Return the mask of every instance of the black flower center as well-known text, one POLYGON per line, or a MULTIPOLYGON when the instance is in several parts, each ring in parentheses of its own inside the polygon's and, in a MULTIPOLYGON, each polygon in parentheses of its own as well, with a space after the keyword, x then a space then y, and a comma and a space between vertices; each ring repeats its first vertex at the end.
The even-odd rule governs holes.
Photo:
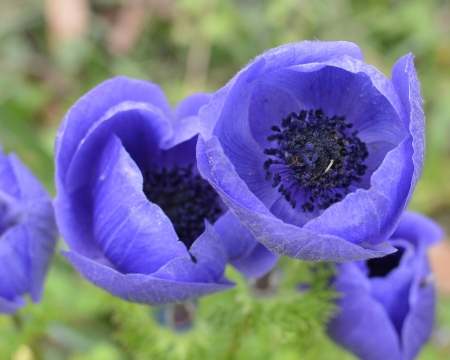
POLYGON ((213 188, 198 174, 193 175, 192 166, 182 167, 175 166, 169 170, 165 167, 161 168, 154 168, 144 173, 144 179, 143 190, 148 200, 160 206, 171 221, 180 240, 190 249, 194 241, 202 234, 205 229, 204 220, 206 219, 213 224, 221 214, 222 211, 217 200, 217 195, 213 188))
POLYGON ((369 277, 384 277, 390 273, 393 269, 397 268, 404 253, 405 249, 402 247, 397 247, 397 252, 393 253, 381 258, 376 258, 367 260, 367 266, 369 270, 369 277))
POLYGON ((349 187, 353 182, 361 182, 367 166, 362 164, 368 155, 367 146, 357 137, 358 131, 348 132, 353 125, 345 122, 346 116, 335 116, 328 118, 321 109, 314 111, 312 109, 308 112, 303 110, 298 114, 292 113, 281 121, 281 127, 272 125, 271 130, 276 132, 266 138, 270 141, 277 141, 277 147, 264 149, 264 154, 271 156, 264 162, 265 176, 266 180, 272 181, 272 187, 277 189, 295 209, 298 196, 303 196, 303 204, 300 208, 305 212, 313 212, 316 205, 319 209, 325 209, 339 201, 350 192, 349 187))

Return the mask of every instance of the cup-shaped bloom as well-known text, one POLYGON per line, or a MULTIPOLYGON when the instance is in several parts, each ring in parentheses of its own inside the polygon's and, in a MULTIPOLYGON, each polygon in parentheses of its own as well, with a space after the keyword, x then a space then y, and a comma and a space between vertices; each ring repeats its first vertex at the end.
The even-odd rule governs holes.
POLYGON ((15 155, 4 155, 0 147, 0 313, 11 314, 25 304, 24 296, 29 295, 32 301, 37 302, 41 299, 43 285, 57 239, 57 233, 52 204, 49 196, 40 182, 20 161, 15 155))
POLYGON ((389 241, 398 251, 385 257, 361 261, 338 264, 338 274, 333 283, 336 289, 341 295, 338 301, 339 308, 335 316, 328 325, 328 333, 332 339, 362 359, 410 360, 415 357, 430 335, 433 328, 435 303, 435 288, 426 253, 426 248, 441 239, 443 234, 439 226, 429 219, 419 214, 406 212, 389 241))
MULTIPOLYGON (((211 94, 195 94, 185 99, 173 111, 158 86, 148 82, 119 77, 101 84, 82 97, 69 111, 64 118, 56 139, 55 152, 57 196, 54 203, 57 222, 61 233, 71 251, 64 254, 85 278, 114 295, 130 301, 149 304, 159 304, 179 302, 226 289, 233 285, 224 276, 224 270, 229 256, 213 225, 226 211, 225 205, 211 186, 198 173, 195 148, 198 136, 198 109, 211 99, 211 94)), ((245 254, 236 254, 236 258, 249 257, 245 254)))
POLYGON ((389 254, 395 250, 386 241, 393 232, 408 202, 422 169, 424 149, 424 119, 419 84, 414 68, 412 55, 403 56, 394 66, 391 80, 363 61, 361 50, 354 44, 346 42, 324 42, 314 41, 289 44, 267 51, 253 60, 223 88, 217 92, 211 102, 200 111, 200 136, 197 151, 199 171, 213 186, 236 217, 272 252, 296 258, 317 261, 328 260, 337 262, 372 258, 389 254))

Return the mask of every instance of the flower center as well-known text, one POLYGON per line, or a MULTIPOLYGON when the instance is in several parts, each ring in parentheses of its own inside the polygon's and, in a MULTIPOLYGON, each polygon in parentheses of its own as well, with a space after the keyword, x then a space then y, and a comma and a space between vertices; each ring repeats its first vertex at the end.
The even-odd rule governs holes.
POLYGON ((171 221, 180 240, 190 249, 193 243, 205 230, 204 218, 213 224, 223 212, 217 201, 218 196, 209 183, 198 174, 194 175, 192 172, 193 165, 186 167, 181 167, 175 166, 169 170, 165 166, 161 169, 156 167, 144 173, 144 179, 143 190, 148 200, 160 206, 171 221))
POLYGON ((322 210, 341 200, 344 196, 350 192, 349 187, 353 182, 361 182, 367 166, 362 164, 368 155, 367 146, 357 137, 358 131, 353 131, 350 135, 346 132, 354 125, 345 122, 346 116, 335 116, 328 118, 321 109, 311 111, 300 110, 299 115, 292 113, 281 121, 281 127, 272 125, 271 130, 276 132, 266 138, 270 141, 277 141, 277 147, 264 149, 264 154, 271 156, 264 162, 265 176, 266 180, 272 180, 272 187, 277 189, 291 205, 295 209, 298 195, 303 196, 304 200, 301 208, 303 212, 312 212, 316 206, 322 210))

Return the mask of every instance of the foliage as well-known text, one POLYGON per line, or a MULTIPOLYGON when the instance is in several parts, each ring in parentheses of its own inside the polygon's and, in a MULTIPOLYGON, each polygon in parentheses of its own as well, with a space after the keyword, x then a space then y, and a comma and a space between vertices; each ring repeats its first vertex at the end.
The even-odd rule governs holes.
POLYGON ((200 299, 194 328, 184 333, 178 333, 168 328, 161 328, 154 320, 151 310, 143 306, 118 301, 114 308, 114 322, 118 327, 116 337, 133 359, 187 359, 191 358, 208 359, 260 359, 285 356, 289 358, 291 354, 317 351, 318 345, 325 341, 323 325, 334 309, 330 301, 335 295, 333 291, 327 288, 331 267, 324 265, 314 265, 314 271, 310 271, 311 265, 307 263, 289 261, 282 265, 275 276, 285 275, 275 294, 258 297, 253 294, 249 285, 235 270, 229 268, 228 275, 238 284, 233 290, 200 299), (303 280, 311 284, 311 288, 301 292, 296 289, 295 282, 303 280))

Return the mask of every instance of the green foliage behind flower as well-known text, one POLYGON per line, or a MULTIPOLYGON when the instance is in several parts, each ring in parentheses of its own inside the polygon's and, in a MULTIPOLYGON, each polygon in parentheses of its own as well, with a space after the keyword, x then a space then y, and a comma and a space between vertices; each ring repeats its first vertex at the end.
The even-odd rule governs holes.
MULTIPOLYGON (((53 140, 62 117, 69 107, 84 93, 107 78, 124 75, 158 82, 173 104, 194 91, 216 91, 255 55, 281 44, 309 39, 353 41, 361 47, 368 63, 374 64, 387 75, 393 63, 402 55, 412 52, 421 82, 427 118, 428 149, 424 172, 410 207, 433 216, 442 216, 450 208, 450 146, 447 138, 450 133, 450 21, 450 5, 444 0, 324 0, 320 1, 296 0, 173 0, 143 1, 144 6, 137 33, 130 37, 128 49, 120 50, 111 45, 112 34, 120 25, 120 17, 129 2, 116 0, 94 0, 88 3, 88 21, 84 32, 63 44, 55 46, 43 3, 31 0, 1 0, 0 8, 0 140, 5 150, 16 152, 53 193, 53 140)), ((80 278, 62 257, 57 256, 51 269, 41 305, 29 305, 20 311, 15 318, 0 317, 0 360, 31 353, 35 359, 103 360, 175 358, 262 359, 301 359, 353 358, 324 337, 322 326, 333 309, 329 301, 334 294, 324 290, 324 268, 314 276, 313 288, 301 294, 292 287, 307 274, 308 264, 290 261, 284 263, 284 273, 294 277, 286 280, 273 298, 253 298, 237 274, 229 274, 239 284, 233 291, 200 299, 197 326, 190 332, 179 335, 155 325, 150 308, 115 299, 80 278)), ((450 353, 448 327, 450 323, 449 302, 442 300, 438 310, 439 341, 428 344, 419 359, 446 359, 450 353)))

